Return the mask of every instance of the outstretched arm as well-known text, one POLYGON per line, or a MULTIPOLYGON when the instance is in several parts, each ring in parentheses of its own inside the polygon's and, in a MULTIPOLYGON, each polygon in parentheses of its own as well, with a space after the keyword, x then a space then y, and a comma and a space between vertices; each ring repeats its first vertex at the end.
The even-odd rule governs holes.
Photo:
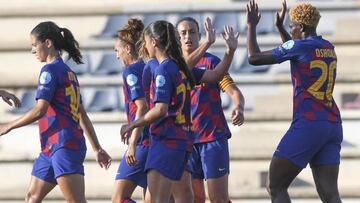
POLYGON ((284 25, 284 21, 287 8, 287 5, 286 0, 282 0, 282 9, 280 13, 278 12, 276 12, 276 20, 275 24, 280 34, 283 43, 284 42, 285 42, 292 39, 289 33, 285 30, 284 25))
POLYGON ((206 70, 202 77, 200 81, 200 83, 212 83, 220 81, 223 77, 228 71, 232 61, 235 52, 237 48, 238 42, 239 33, 238 32, 234 33, 233 28, 230 26, 226 25, 224 28, 224 33, 222 33, 222 37, 224 38, 226 46, 226 50, 223 58, 221 62, 212 70, 206 70))
POLYGON ((46 114, 46 112, 49 105, 49 104, 46 100, 42 99, 38 99, 34 108, 33 108, 24 115, 18 119, 8 123, 1 125, 0 126, 0 136, 6 134, 12 130, 32 123, 36 121, 46 114))
POLYGON ((258 45, 256 34, 256 27, 261 17, 261 15, 259 11, 257 3, 256 4, 254 0, 250 0, 249 4, 247 6, 247 26, 248 24, 247 39, 248 59, 250 64, 255 65, 273 64, 277 62, 276 61, 274 57, 272 56, 272 52, 270 51, 261 52, 261 51, 258 45))
POLYGON ((186 62, 188 67, 190 70, 194 68, 198 62, 208 49, 215 41, 216 39, 215 29, 213 27, 211 19, 208 17, 206 17, 205 24, 206 37, 206 41, 200 44, 198 48, 188 55, 186 57, 184 54, 184 58, 186 62))
POLYGON ((21 106, 21 102, 20 101, 15 95, 8 92, 4 90, 0 90, 0 97, 2 97, 3 101, 10 105, 11 107, 14 104, 15 107, 19 107, 21 106))
POLYGON ((83 130, 93 149, 96 154, 96 157, 99 164, 102 169, 103 167, 106 169, 110 168, 111 162, 111 158, 107 153, 106 151, 102 149, 99 142, 94 128, 83 106, 80 103, 79 109, 80 125, 83 130))

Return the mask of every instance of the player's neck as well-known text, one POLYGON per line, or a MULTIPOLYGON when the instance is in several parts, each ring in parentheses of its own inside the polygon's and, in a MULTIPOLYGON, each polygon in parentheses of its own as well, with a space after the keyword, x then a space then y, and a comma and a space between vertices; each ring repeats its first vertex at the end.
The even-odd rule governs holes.
POLYGON ((160 53, 155 54, 155 56, 159 63, 160 64, 168 58, 170 58, 164 53, 160 52, 160 53))
POLYGON ((46 63, 49 64, 53 62, 58 58, 60 58, 60 54, 58 53, 56 54, 49 54, 46 59, 46 63))

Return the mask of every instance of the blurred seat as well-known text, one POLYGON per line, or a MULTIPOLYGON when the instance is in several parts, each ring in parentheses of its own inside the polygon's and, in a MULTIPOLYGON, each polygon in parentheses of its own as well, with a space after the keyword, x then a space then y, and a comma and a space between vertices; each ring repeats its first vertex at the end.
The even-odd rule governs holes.
POLYGON ((237 65, 233 69, 232 67, 231 72, 238 73, 264 73, 268 71, 270 67, 270 65, 264 65, 256 66, 249 64, 248 57, 248 55, 246 51, 245 53, 242 57, 240 56, 236 56, 240 58, 240 59, 242 58, 240 65, 241 66, 237 65))
POLYGON ((227 110, 231 107, 232 103, 231 99, 230 98, 226 93, 222 92, 221 93, 221 98, 222 106, 223 110, 227 110))
POLYGON ((103 112, 118 111, 120 108, 119 97, 119 93, 118 89, 114 88, 108 88, 104 89, 97 89, 94 94, 94 95, 90 101, 90 103, 87 107, 86 110, 89 112, 103 112))
MULTIPOLYGON (((274 23, 275 14, 272 12, 264 12, 261 14, 261 18, 257 26, 256 30, 257 34, 262 35, 271 34, 275 32, 275 21, 274 23)), ((286 25, 283 26, 286 28, 286 25)))
POLYGON ((224 26, 226 25, 230 25, 236 33, 239 29, 239 16, 234 12, 216 12, 214 15, 213 22, 213 26, 215 29, 217 33, 223 33, 224 31, 224 26))
POLYGON ((99 64, 92 73, 94 75, 107 75, 118 74, 122 72, 124 67, 123 68, 123 64, 116 58, 116 56, 114 52, 110 52, 108 53, 104 53, 99 64))
POLYGON ((161 13, 148 13, 143 15, 143 22, 145 26, 145 27, 154 22, 160 20, 166 20, 166 18, 165 14, 161 13))
POLYGON ((37 91, 34 89, 28 89, 30 90, 25 90, 21 97, 21 107, 19 108, 15 108, 11 110, 10 109, 10 113, 19 114, 25 113, 34 107, 36 102, 35 98, 36 96, 37 91))
POLYGON ((106 24, 101 33, 94 35, 94 37, 99 38, 115 38, 117 35, 117 31, 126 24, 128 20, 128 16, 126 15, 109 15, 106 24))
POLYGON ((65 63, 78 75, 82 75, 90 72, 91 66, 90 55, 88 54, 83 54, 83 59, 82 57, 83 64, 79 64, 75 63, 72 59, 68 59, 65 63))

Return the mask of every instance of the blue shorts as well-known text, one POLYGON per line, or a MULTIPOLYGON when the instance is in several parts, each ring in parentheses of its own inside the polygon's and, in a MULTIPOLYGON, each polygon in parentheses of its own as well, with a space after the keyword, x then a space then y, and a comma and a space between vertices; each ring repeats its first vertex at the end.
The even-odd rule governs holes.
POLYGON ((148 153, 148 151, 149 147, 142 145, 137 145, 136 148, 136 154, 137 164, 133 166, 129 166, 126 162, 125 153, 122 160, 119 166, 115 180, 117 180, 124 179, 129 180, 142 187, 145 188, 147 187, 147 175, 145 171, 145 165, 148 153))
POLYGON ((340 164, 340 156, 341 144, 343 139, 342 124, 340 123, 334 123, 326 121, 311 121, 303 119, 298 119, 292 123, 289 129, 280 142, 273 156, 280 157, 285 157, 301 168, 305 168, 309 162, 311 167, 319 165, 330 164, 340 164))
POLYGON ((172 149, 168 147, 156 140, 152 138, 145 167, 146 172, 152 170, 156 170, 164 176, 170 179, 175 181, 179 181, 183 174, 189 158, 190 153, 184 150, 180 150, 172 149))
POLYGON ((75 151, 63 148, 56 150, 50 157, 41 152, 38 158, 35 160, 32 171, 32 175, 38 178, 47 182, 57 184, 56 178, 64 175, 71 174, 79 174, 84 175, 84 168, 83 164, 86 154, 86 150, 79 151, 75 151))
POLYGON ((213 142, 200 143, 194 144, 192 153, 190 157, 191 167, 193 171, 192 178, 195 179, 213 179, 221 177, 229 173, 230 172, 229 167, 229 156, 228 143, 228 139, 224 138, 224 139, 212 141, 213 142))

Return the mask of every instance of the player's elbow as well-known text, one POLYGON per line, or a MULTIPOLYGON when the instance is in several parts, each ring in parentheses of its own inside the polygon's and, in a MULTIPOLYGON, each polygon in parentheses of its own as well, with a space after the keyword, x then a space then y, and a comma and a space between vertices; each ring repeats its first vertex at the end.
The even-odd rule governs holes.
POLYGON ((253 55, 249 55, 248 58, 248 60, 249 64, 254 65, 261 65, 260 62, 259 58, 253 55))

